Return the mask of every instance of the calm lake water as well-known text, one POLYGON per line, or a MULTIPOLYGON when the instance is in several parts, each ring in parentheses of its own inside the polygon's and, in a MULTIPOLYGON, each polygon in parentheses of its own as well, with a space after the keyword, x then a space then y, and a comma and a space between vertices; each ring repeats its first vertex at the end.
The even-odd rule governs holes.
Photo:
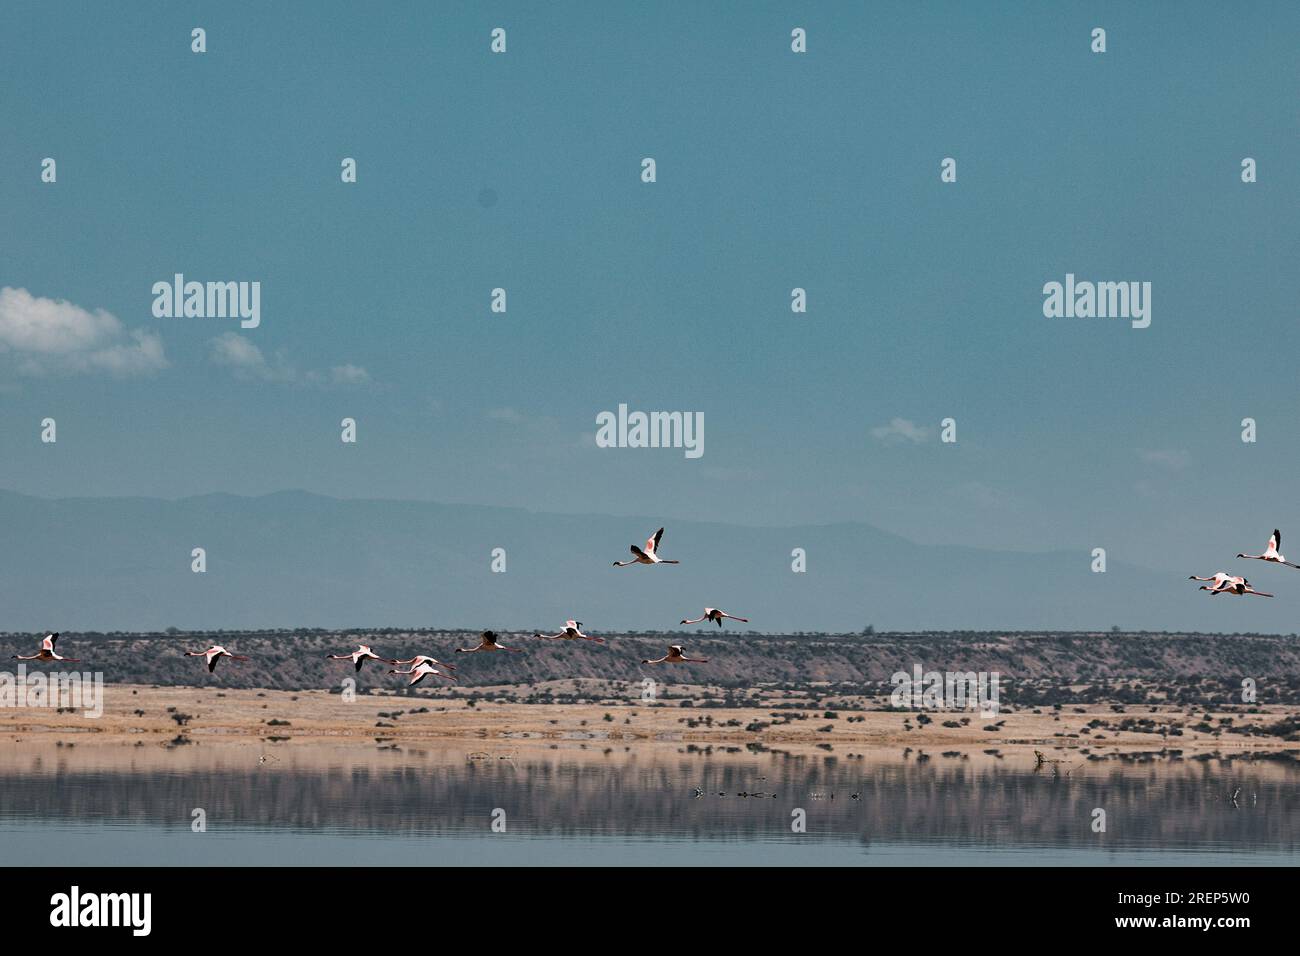
POLYGON ((1061 753, 1063 772, 1039 769, 1025 753, 907 756, 894 751, 857 757, 769 752, 697 752, 673 746, 478 751, 449 747, 395 749, 295 742, 269 746, 208 743, 175 748, 13 746, 0 765, 0 849, 8 859, 59 865, 367 864, 412 865, 594 864, 609 865, 990 865, 1293 864, 1300 861, 1300 766, 1294 756, 1201 760, 1158 757, 1095 760, 1061 753), (195 807, 206 811, 207 832, 194 833, 190 824, 195 807), (1091 828, 1097 807, 1106 812, 1106 832, 1091 828), (798 809, 806 816, 806 833, 791 829, 798 809))

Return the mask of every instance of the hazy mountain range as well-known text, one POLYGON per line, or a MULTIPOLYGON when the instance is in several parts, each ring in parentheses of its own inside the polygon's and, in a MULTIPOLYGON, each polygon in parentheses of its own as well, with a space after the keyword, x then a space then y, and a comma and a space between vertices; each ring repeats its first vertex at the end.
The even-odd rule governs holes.
POLYGON ((1300 573, 1226 557, 1223 563, 1277 598, 1208 596, 1178 566, 1161 573, 1110 557, 1107 573, 1093 573, 1087 549, 1033 553, 956 548, 910 541, 862 524, 757 527, 678 521, 662 516, 624 517, 535 513, 518 509, 408 501, 336 499, 293 490, 254 498, 217 494, 174 500, 139 498, 46 499, 0 490, 0 630, 123 630, 308 627, 556 628, 570 616, 594 631, 673 629, 708 604, 751 619, 750 628, 771 632, 947 629, 1070 630, 1134 629, 1288 633, 1295 630, 1300 573), (659 553, 680 566, 612 568, 661 524, 667 527, 659 553), (207 572, 191 571, 191 550, 206 548, 207 572), (807 573, 790 570, 795 547, 807 552, 807 573), (491 571, 493 548, 506 550, 506 573, 491 571))

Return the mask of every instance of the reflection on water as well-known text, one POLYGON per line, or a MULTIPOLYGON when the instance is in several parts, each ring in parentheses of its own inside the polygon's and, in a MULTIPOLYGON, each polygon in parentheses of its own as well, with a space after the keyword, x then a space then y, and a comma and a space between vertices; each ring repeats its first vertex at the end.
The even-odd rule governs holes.
POLYGON ((812 753, 701 753, 673 744, 597 749, 520 744, 519 749, 476 753, 454 745, 395 750, 350 743, 259 744, 211 742, 179 748, 84 746, 55 749, 52 744, 23 742, 0 755, 0 843, 10 854, 29 851, 43 863, 503 863, 774 863, 1135 863, 1149 855, 1186 854, 1191 862, 1212 854, 1214 863, 1296 862, 1300 767, 1294 756, 1228 759, 1069 759, 1057 770, 1035 770, 1032 755, 968 753, 919 759, 893 751, 852 758, 812 753), (193 809, 206 812, 208 833, 190 832, 193 809), (796 808, 806 812, 806 833, 791 831, 796 808), (1093 832, 1094 809, 1106 813, 1106 833, 1093 832), (505 811, 505 833, 491 829, 497 810, 505 811))

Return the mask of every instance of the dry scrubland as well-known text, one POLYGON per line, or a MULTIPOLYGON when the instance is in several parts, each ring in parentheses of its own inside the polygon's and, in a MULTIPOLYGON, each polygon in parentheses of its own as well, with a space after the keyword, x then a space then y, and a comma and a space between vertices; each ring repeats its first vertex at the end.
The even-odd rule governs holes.
MULTIPOLYGON (((528 654, 453 654, 453 648, 477 643, 472 632, 413 630, 62 635, 59 649, 106 677, 103 718, 46 709, 0 709, 0 735, 65 740, 68 746, 117 738, 175 748, 204 741, 245 739, 287 746, 333 738, 399 743, 406 740, 505 741, 520 745, 668 743, 745 748, 814 748, 839 754, 874 748, 1045 748, 1216 751, 1300 751, 1300 641, 1292 636, 1117 633, 1026 634, 972 633, 762 635, 700 628, 687 633, 608 635, 608 645, 539 641, 524 633, 502 634, 502 643, 524 647, 528 654), (994 718, 972 711, 903 712, 889 709, 890 675, 918 664, 928 670, 998 671, 1001 675, 1000 711, 994 718), (327 661, 324 655, 347 651, 360 641, 396 658, 425 652, 459 665, 460 684, 407 688, 373 661, 356 675, 348 662, 327 661), (206 646, 211 640, 254 658, 246 664, 223 662, 213 676, 182 650, 206 646), (710 664, 646 667, 640 659, 660 656, 668 643, 681 643, 710 664), (1256 681, 1259 704, 1241 703, 1242 679, 1256 681), (356 678, 356 699, 349 703, 340 692, 346 678, 356 678), (655 701, 641 699, 646 677, 657 681, 655 701)), ((0 635, 0 656, 29 650, 36 635, 0 635)))
MULTIPOLYGON (((1063 704, 1080 694, 1106 695, 1120 701, 1141 702, 1138 695, 1154 693, 1190 703, 1209 702, 1217 694, 1239 700, 1241 677, 1253 677, 1267 692, 1268 703, 1300 703, 1300 639, 1293 635, 1086 632, 1070 633, 947 632, 836 634, 758 634, 703 625, 672 632, 612 634, 587 625, 587 632, 609 639, 607 644, 538 641, 528 632, 500 631, 502 643, 525 648, 525 654, 454 655, 454 648, 477 645, 476 630, 397 629, 115 634, 63 632, 59 650, 118 683, 305 690, 335 687, 351 672, 345 663, 326 661, 326 654, 351 651, 357 643, 370 643, 381 655, 408 658, 419 652, 461 665, 464 688, 512 683, 515 695, 525 695, 528 685, 571 678, 637 681, 645 677, 712 684, 728 692, 758 685, 797 688, 821 685, 858 693, 881 690, 893 673, 921 664, 926 670, 998 671, 1020 703, 1043 702, 1042 693, 1058 693, 1063 704), (253 659, 245 664, 222 667, 213 679, 182 652, 216 642, 253 659), (644 667, 640 660, 660 657, 669 643, 684 644, 689 655, 710 658, 710 664, 672 669, 644 667), (1130 680, 1144 685, 1136 690, 1126 687, 1130 680)), ((32 653, 40 634, 0 634, 0 661, 16 653, 32 653)), ((396 688, 398 681, 369 664, 358 677, 359 687, 396 688)))

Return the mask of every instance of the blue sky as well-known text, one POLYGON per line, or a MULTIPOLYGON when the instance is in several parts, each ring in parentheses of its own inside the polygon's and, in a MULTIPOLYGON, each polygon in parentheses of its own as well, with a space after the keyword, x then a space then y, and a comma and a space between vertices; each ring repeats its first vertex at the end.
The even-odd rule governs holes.
POLYGON ((1296 4, 423 4, 7 4, 0 10, 0 285, 115 318, 94 349, 156 337, 166 361, 118 373, 0 341, 0 488, 50 496, 258 494, 294 487, 342 497, 408 498, 767 524, 861 520, 921 541, 1021 549, 1107 547, 1113 557, 1183 574, 1216 571, 1280 526, 1300 542, 1300 422, 1295 414, 1297 213, 1296 4), (261 281, 262 326, 245 332, 229 319, 154 319, 150 286, 178 271, 193 279, 261 281), (618 406, 704 412, 707 453, 595 448, 595 415, 618 406), (1065 277, 1152 282, 1153 324, 1043 318, 1041 286, 1065 277), (240 333, 267 363, 236 369, 212 361, 212 339, 240 333), (915 439, 872 435, 897 418, 926 430, 915 439), (958 444, 939 444, 937 423, 955 416, 958 444), (508 53, 489 54, 489 30, 507 28, 508 53), (355 447, 338 441, 344 415, 360 423, 355 447), (489 313, 489 291, 507 288, 509 313, 489 313), (808 289, 809 313, 791 314, 790 289, 808 289), (38 442, 43 417, 59 421, 56 446, 38 442), (807 28, 809 53, 790 53, 792 27, 807 28), (341 158, 358 159, 358 183, 340 183, 341 158), (1259 442, 1239 441, 1244 416, 1258 419, 1259 442), (190 53, 192 27, 206 28, 208 53, 190 53), (956 157, 958 182, 940 183, 939 162, 956 157), (40 183, 40 161, 57 159, 58 183, 40 183), (657 159, 658 183, 639 181, 644 156, 657 159), (1245 156, 1258 160, 1259 182, 1239 181, 1245 156), (1089 51, 1094 26, 1107 29, 1107 53, 1089 51))

